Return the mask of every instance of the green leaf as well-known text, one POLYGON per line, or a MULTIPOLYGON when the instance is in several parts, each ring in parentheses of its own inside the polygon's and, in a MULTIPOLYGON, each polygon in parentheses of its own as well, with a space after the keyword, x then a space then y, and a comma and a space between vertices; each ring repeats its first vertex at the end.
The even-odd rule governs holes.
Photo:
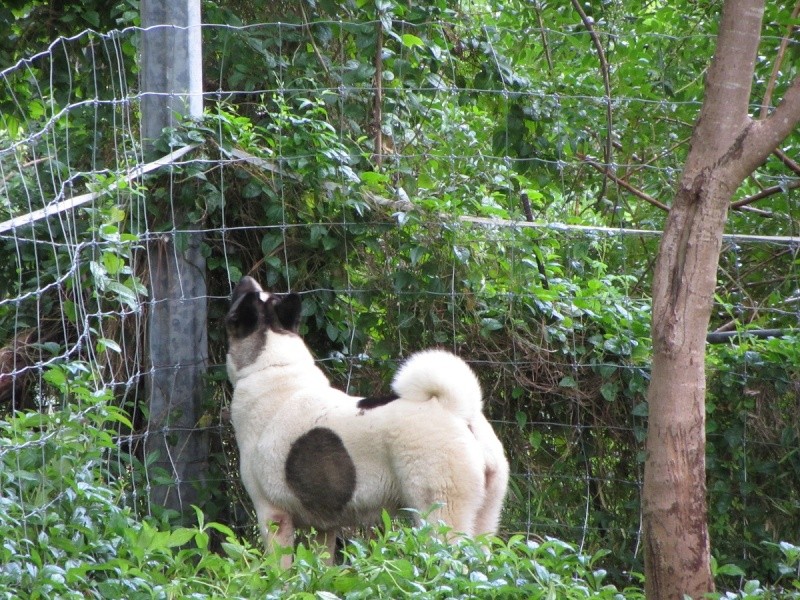
POLYGON ((102 257, 103 265, 107 273, 112 276, 116 275, 125 268, 125 261, 114 253, 110 252, 105 252, 102 257))
POLYGON ((577 383, 573 377, 569 376, 566 376, 561 379, 559 383, 559 387, 568 388, 577 388, 577 383))
POLYGON ((613 402, 616 398, 618 393, 618 384, 611 382, 606 382, 601 385, 600 390, 602 396, 605 400, 609 402, 613 402))
POLYGON ((225 554, 231 558, 235 559, 239 559, 243 557, 245 552, 243 546, 237 543, 227 542, 222 542, 221 546, 225 552, 225 554))
POLYGON ((104 266, 99 263, 95 261, 90 261, 90 271, 92 275, 96 285, 101 291, 104 291, 109 280, 106 273, 104 266))
POLYGON ((338 340, 340 336, 340 331, 338 327, 331 323, 326 324, 326 332, 329 339, 334 342, 338 340))
POLYGON ((387 175, 373 171, 365 171, 358 174, 361 181, 371 187, 381 188, 390 182, 387 175))
POLYGON ((172 531, 169 535, 169 537, 166 542, 167 547, 175 547, 184 545, 195 538, 198 530, 187 528, 179 528, 172 531))
POLYGON ((425 44, 422 39, 414 35, 410 34, 403 34, 401 37, 402 44, 410 48, 417 47, 424 47, 425 44))
POLYGON ((247 198, 254 198, 260 196, 262 192, 262 188, 260 184, 256 181, 251 181, 246 184, 242 190, 242 197, 247 198))
POLYGON ((410 249, 410 255, 411 263, 414 267, 419 263, 420 259, 426 254, 426 248, 419 246, 415 246, 410 249))
POLYGON ((67 384, 67 377, 65 371, 59 366, 49 368, 42 377, 49 383, 59 388, 61 388, 67 384))
POLYGON ((727 564, 716 567, 715 575, 719 575, 736 577, 744 577, 747 575, 741 568, 734 564, 727 564))
POLYGON ((210 536, 206 532, 202 531, 197 531, 197 532, 194 538, 195 543, 198 549, 206 549, 208 546, 210 540, 210 536))
POLYGON ((499 330, 503 328, 503 324, 499 319, 487 317, 481 319, 481 325, 484 330, 491 331, 495 331, 499 330))
POLYGON ((98 352, 104 352, 110 350, 118 354, 122 354, 122 349, 119 344, 115 341, 107 338, 101 338, 97 340, 97 348, 98 352))
POLYGON ((276 249, 282 245, 283 241, 283 236, 279 233, 266 233, 262 239, 261 246, 264 256, 270 256, 276 249))
POLYGON ((117 298, 121 303, 126 305, 133 310, 138 310, 139 307, 138 298, 135 292, 123 284, 116 281, 109 280, 106 284, 106 291, 116 294, 117 298))

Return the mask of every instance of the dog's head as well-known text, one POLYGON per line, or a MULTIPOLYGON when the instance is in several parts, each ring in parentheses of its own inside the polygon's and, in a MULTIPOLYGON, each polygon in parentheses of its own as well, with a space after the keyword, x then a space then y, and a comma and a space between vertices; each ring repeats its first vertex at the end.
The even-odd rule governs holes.
POLYGON ((244 276, 233 291, 230 308, 225 320, 228 339, 227 369, 230 380, 235 383, 239 372, 248 366, 256 363, 265 351, 269 334, 296 334, 299 327, 301 312, 301 304, 300 297, 293 293, 282 295, 272 294, 263 290, 253 278, 244 276))

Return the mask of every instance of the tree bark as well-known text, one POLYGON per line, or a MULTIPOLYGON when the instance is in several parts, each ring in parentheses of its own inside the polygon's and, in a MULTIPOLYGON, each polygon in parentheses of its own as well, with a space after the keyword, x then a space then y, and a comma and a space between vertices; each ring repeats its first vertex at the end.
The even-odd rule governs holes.
POLYGON ((649 414, 643 496, 643 516, 645 540, 646 595, 651 599, 701 598, 715 588, 710 568, 710 547, 707 524, 705 465, 705 340, 713 302, 722 236, 731 199, 741 182, 757 168, 800 121, 800 81, 793 81, 779 106, 766 118, 754 121, 749 115, 749 104, 764 7, 764 0, 726 0, 722 13, 715 55, 708 73, 703 106, 693 132, 690 152, 665 226, 654 273, 652 330, 653 346, 652 378, 648 393, 649 414))

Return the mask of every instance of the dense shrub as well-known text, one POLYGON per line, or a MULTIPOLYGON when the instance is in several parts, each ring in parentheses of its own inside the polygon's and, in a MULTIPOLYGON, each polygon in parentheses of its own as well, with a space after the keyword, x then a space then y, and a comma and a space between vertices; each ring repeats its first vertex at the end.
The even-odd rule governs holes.
MULTIPOLYGON (((413 529, 385 518, 383 525, 365 538, 349 540, 336 566, 328 567, 318 549, 299 544, 292 568, 282 571, 276 555, 264 556, 261 550, 220 523, 207 522, 201 509, 195 509, 197 525, 181 528, 151 517, 138 517, 130 506, 129 480, 143 467, 133 464, 120 468, 128 458, 116 441, 120 427, 130 428, 128 417, 110 403, 113 399, 84 364, 77 363, 47 371, 52 398, 61 407, 32 412, 20 411, 0 423, 0 598, 245 598, 352 599, 409 597, 422 599, 469 598, 644 598, 639 575, 627 573, 628 584, 613 583, 605 567, 609 551, 585 553, 558 539, 521 536, 444 542, 445 531, 427 524, 413 529)), ((719 595, 726 598, 800 598, 800 547, 785 543, 768 544, 776 577, 770 589, 753 580, 745 580, 743 570, 730 563, 715 569, 718 576, 741 582, 741 591, 719 595)))

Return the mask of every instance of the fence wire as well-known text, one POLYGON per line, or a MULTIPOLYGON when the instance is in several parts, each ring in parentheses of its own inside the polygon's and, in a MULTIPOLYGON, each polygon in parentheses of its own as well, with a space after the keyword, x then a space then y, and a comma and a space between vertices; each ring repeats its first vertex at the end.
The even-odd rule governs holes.
MULTIPOLYGON (((250 506, 238 483, 236 451, 226 413, 231 393, 225 381, 223 316, 232 286, 247 271, 269 285, 301 292, 309 318, 306 336, 335 385, 364 396, 385 385, 398 361, 424 343, 452 348, 470 361, 484 382, 489 414, 506 442, 514 473, 502 530, 596 544, 606 541, 631 558, 640 556, 639 504, 646 407, 647 362, 629 342, 646 337, 649 273, 658 243, 658 217, 633 221, 640 210, 619 226, 577 224, 588 204, 579 187, 599 189, 600 173, 582 154, 555 145, 549 156, 498 153, 513 146, 514 128, 498 129, 495 147, 455 143, 493 123, 470 124, 461 108, 474 95, 492 96, 509 114, 520 101, 540 111, 554 136, 570 130, 573 115, 586 112, 602 124, 608 101, 620 108, 642 105, 669 118, 675 103, 642 97, 555 93, 533 83, 456 87, 435 76, 383 88, 386 145, 375 152, 397 180, 375 192, 347 168, 345 157, 299 192, 298 173, 319 159, 317 149, 297 147, 291 138, 308 125, 335 142, 352 121, 371 111, 377 87, 342 55, 319 56, 320 48, 303 49, 339 82, 302 87, 303 78, 283 81, 295 56, 285 54, 286 38, 305 37, 307 28, 328 29, 345 49, 355 29, 374 30, 376 23, 321 22, 302 25, 203 26, 209 47, 205 130, 167 132, 161 142, 162 160, 145 160, 139 133, 136 52, 140 31, 134 28, 57 39, 44 51, 0 70, 0 244, 3 249, 0 301, 0 411, 49 413, 65 402, 91 413, 92 399, 73 396, 61 380, 87 375, 87 384, 131 416, 131 427, 117 426, 114 476, 127 478, 125 501, 147 514, 159 511, 150 501, 152 488, 170 481, 170 473, 152 470, 144 449, 148 436, 146 379, 151 370, 146 350, 149 248, 163 235, 202 234, 208 263, 211 360, 205 413, 194 429, 206 432, 215 462, 201 484, 227 501, 206 497, 209 512, 252 535, 250 506), (232 105, 260 120, 300 97, 338 117, 341 130, 322 128, 312 113, 274 121, 273 140, 260 157, 251 153, 264 139, 231 147, 232 105), (537 168, 559 183, 526 219, 517 192, 504 188, 525 160, 525 188, 535 189, 537 168), (247 47, 276 75, 260 87, 228 87, 251 79, 254 62, 240 60, 247 47), (195 219, 176 228, 171 216, 189 195, 195 219), (471 178, 483 178, 471 203, 457 192, 471 178), (404 123, 391 110, 422 100, 404 123), (442 138, 424 140, 423 124, 439 123, 442 138), (405 171, 420 185, 409 194, 398 182, 405 171), (325 215, 324 203, 354 201, 358 202, 325 215), (565 296, 582 309, 563 314, 565 296), (447 171, 450 181, 428 180, 447 171), (578 290, 581 277, 596 283, 578 290)), ((775 369, 730 351, 729 360, 709 363, 714 409, 723 414, 725 394, 740 388, 750 401, 745 411, 724 422, 739 427, 709 431, 712 468, 729 469, 739 487, 720 489, 711 513, 750 501, 738 492, 764 478, 765 454, 781 468, 793 455, 781 436, 797 430, 797 423, 771 412, 770 403, 800 399, 797 380, 779 381, 786 395, 775 392, 775 369)), ((752 223, 734 219, 723 248, 719 281, 730 300, 714 306, 718 323, 757 313, 784 323, 800 316, 795 176, 763 177, 764 185, 783 185, 787 218, 751 237, 752 223)), ((610 174, 650 172, 668 188, 680 171, 679 156, 668 153, 653 160, 600 166, 610 174)), ((798 516, 798 498, 786 485, 786 496, 766 499, 798 516)), ((465 25, 444 22, 427 25, 446 37, 465 25)), ((4 442, 0 455, 13 456, 28 442, 4 442)), ((617 199, 628 193, 619 179, 608 179, 617 199)), ((453 54, 441 60, 442 70, 459 71, 453 54)), ((408 25, 404 33, 427 39, 431 32, 408 25)), ((572 31, 535 31, 556 38, 580 36, 572 31)), ((413 46, 396 47, 414 62, 413 46)), ((746 532, 745 517, 730 526, 746 532)))

